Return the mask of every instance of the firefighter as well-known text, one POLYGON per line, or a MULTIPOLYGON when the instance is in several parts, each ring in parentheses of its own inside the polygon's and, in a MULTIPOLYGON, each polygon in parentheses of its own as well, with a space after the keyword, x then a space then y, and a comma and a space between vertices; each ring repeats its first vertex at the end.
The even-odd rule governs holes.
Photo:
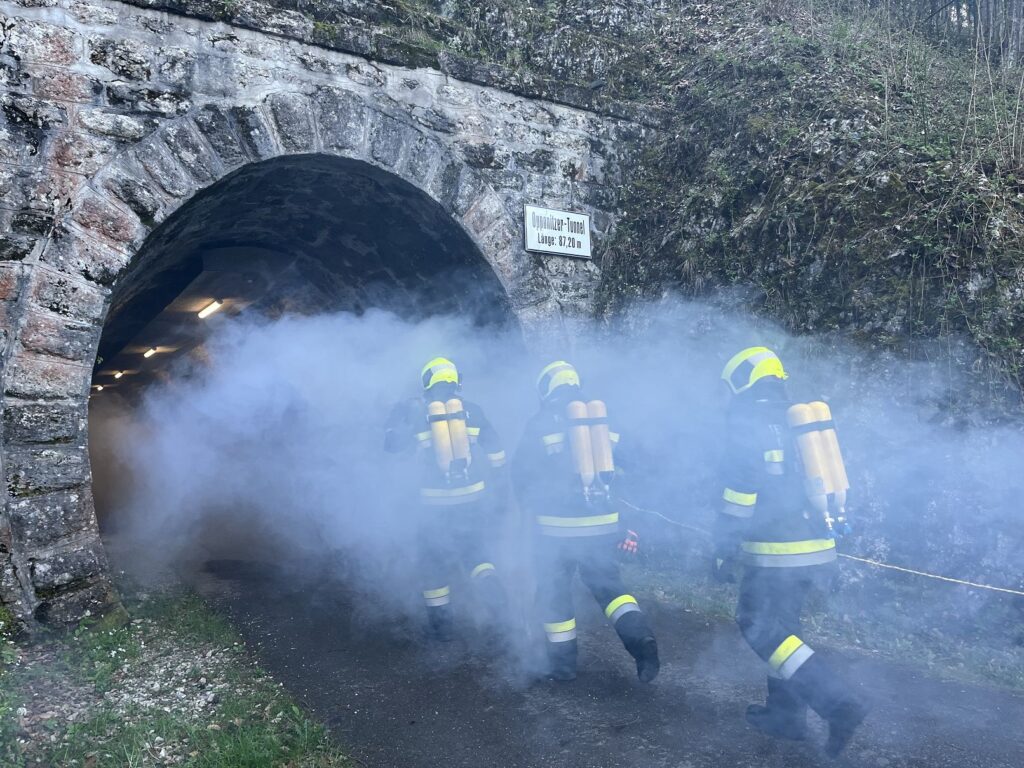
POLYGON ((451 577, 460 565, 465 571, 493 629, 503 622, 507 600, 493 557, 507 489, 506 455, 499 437, 479 405, 461 398, 461 377, 453 361, 440 357, 430 360, 421 371, 422 397, 397 404, 386 425, 385 450, 394 453, 415 449, 419 476, 419 570, 422 580, 422 595, 426 609, 428 637, 445 642, 454 638, 451 604, 451 577))
POLYGON ((812 499, 804 471, 809 462, 827 463, 826 458, 802 455, 798 436, 807 432, 792 428, 792 412, 809 406, 792 406, 785 388, 786 373, 779 358, 766 347, 752 347, 739 352, 726 365, 721 375, 731 395, 727 419, 726 450, 723 465, 724 493, 714 527, 715 548, 713 573, 718 581, 733 581, 734 563, 743 565, 736 616, 738 627, 749 645, 769 665, 766 704, 747 707, 746 720, 753 726, 774 737, 799 740, 807 738, 806 712, 808 705, 830 725, 826 753, 836 758, 867 714, 867 708, 852 691, 839 670, 802 640, 801 615, 805 600, 813 588, 828 588, 836 569, 836 544, 823 486, 812 499))
POLYGON ((521 508, 532 518, 536 534, 534 551, 537 580, 537 602, 546 635, 550 677, 562 681, 576 678, 577 654, 576 622, 571 591, 574 574, 577 570, 636 663, 638 679, 647 683, 659 673, 658 647, 650 627, 635 598, 627 592, 620 578, 617 549, 635 554, 638 538, 633 530, 622 536, 617 506, 611 492, 615 470, 612 449, 619 441, 619 435, 609 430, 604 403, 583 400, 578 373, 571 364, 559 360, 542 369, 537 384, 542 407, 528 423, 513 462, 512 479, 521 508))

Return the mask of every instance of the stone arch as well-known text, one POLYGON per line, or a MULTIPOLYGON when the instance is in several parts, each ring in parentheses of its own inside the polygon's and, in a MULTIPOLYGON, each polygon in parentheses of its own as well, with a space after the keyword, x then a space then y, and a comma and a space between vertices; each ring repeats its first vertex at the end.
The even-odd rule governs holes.
POLYGON ((4 388, 3 464, 8 491, 6 513, 0 521, 0 544, 9 551, 9 563, 0 574, 0 597, 26 622, 67 623, 117 604, 97 530, 91 486, 86 429, 86 406, 93 363, 111 292, 151 232, 194 195, 245 165, 288 155, 323 154, 364 162, 394 175, 423 192, 455 220, 494 271, 508 295, 512 308, 528 326, 549 315, 548 285, 522 247, 521 224, 481 173, 405 112, 383 108, 357 92, 326 86, 275 92, 251 103, 206 105, 158 125, 92 173, 87 184, 73 196, 36 254, 38 260, 20 273, 19 326, 12 332, 2 375, 4 388))

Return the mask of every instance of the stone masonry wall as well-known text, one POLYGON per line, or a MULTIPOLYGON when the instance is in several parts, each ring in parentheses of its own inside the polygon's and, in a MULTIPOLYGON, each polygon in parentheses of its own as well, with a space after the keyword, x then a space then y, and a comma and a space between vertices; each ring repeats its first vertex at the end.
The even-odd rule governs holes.
POLYGON ((529 339, 571 334, 574 321, 588 313, 599 270, 594 262, 529 255, 522 249, 522 204, 533 202, 591 212, 597 251, 614 224, 620 168, 652 129, 627 109, 576 108, 459 80, 437 68, 405 68, 291 39, 284 28, 267 33, 108 0, 0 0, 0 375, 2 407, 0 426, 0 599, 25 623, 68 624, 116 604, 95 522, 86 436, 87 396, 95 354, 112 290, 150 232, 192 195, 246 164, 288 154, 333 154, 381 166, 424 191, 462 226, 501 280, 529 339))

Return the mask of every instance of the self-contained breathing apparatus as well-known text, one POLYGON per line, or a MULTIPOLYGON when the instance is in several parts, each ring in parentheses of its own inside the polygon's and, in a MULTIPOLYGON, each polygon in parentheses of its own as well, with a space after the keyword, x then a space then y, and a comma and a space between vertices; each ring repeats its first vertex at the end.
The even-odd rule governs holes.
POLYGON ((450 485, 467 480, 472 457, 466 421, 467 415, 460 398, 452 398, 444 402, 438 400, 428 403, 428 419, 435 456, 438 466, 450 485))
POLYGON ((575 399, 566 405, 567 430, 573 462, 573 469, 579 480, 585 500, 589 503, 611 499, 610 488, 615 472, 606 405, 603 401, 593 400, 587 403, 575 399))
POLYGON ((805 492, 813 509, 822 515, 830 532, 842 536, 850 531, 846 516, 846 501, 849 483, 830 409, 825 402, 815 402, 792 405, 787 412, 787 418, 791 433, 798 449, 797 453, 803 471, 805 492))

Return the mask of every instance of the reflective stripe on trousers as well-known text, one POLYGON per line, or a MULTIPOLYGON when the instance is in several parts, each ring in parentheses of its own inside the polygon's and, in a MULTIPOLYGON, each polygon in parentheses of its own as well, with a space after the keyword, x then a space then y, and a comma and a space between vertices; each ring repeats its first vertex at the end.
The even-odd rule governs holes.
POLYGON ((428 506, 451 506, 472 503, 478 500, 479 495, 483 493, 485 489, 484 480, 465 487, 436 489, 432 488, 420 488, 420 494, 421 504, 428 506))
POLYGON ((576 639, 577 635, 575 617, 566 621, 550 623, 544 623, 544 628, 548 641, 552 643, 556 643, 565 642, 576 639))
POLYGON ((752 517, 757 500, 757 494, 739 492, 727 487, 723 493, 723 497, 724 503, 722 512, 735 517, 746 518, 752 517))
POLYGON ((636 600, 632 595, 624 594, 611 601, 605 608, 605 615, 614 625, 620 617, 627 613, 640 610, 636 600))
POLYGON ((748 565, 759 567, 796 567, 826 564, 836 560, 835 539, 816 539, 787 542, 745 542, 741 543, 742 553, 742 562, 748 565))
POLYGON ((423 595, 425 602, 428 607, 436 607, 446 605, 450 603, 450 587, 446 586, 432 590, 423 590, 423 595))
POLYGON ((479 563, 471 572, 470 578, 475 579, 493 575, 495 574, 495 565, 489 562, 479 563))
POLYGON ((570 538, 575 537, 586 537, 613 533, 617 532, 619 516, 617 512, 604 515, 575 517, 537 516, 536 519, 543 536, 570 538))
POLYGON ((795 635, 791 635, 778 646, 769 659, 768 663, 775 675, 784 680, 789 680, 798 669, 813 655, 814 651, 795 635))

